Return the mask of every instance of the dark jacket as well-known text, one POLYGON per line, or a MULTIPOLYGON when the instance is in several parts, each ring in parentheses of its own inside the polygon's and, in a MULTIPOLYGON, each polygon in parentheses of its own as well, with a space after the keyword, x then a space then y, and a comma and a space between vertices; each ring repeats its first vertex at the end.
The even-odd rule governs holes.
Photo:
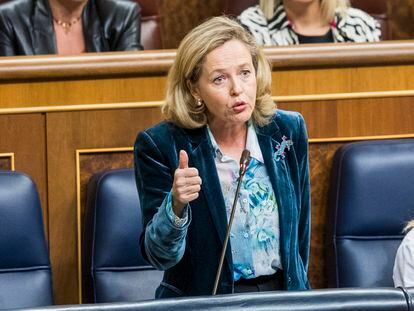
MULTIPOLYGON (((175 170, 178 166, 178 156, 181 149, 185 150, 189 157, 189 166, 197 168, 202 181, 202 187, 198 198, 190 203, 192 218, 187 232, 185 251, 180 261, 165 271, 163 280, 157 291, 156 297, 204 295, 211 294, 226 231, 227 219, 224 200, 221 190, 214 159, 213 149, 206 127, 190 130, 178 127, 167 121, 140 133, 137 138, 134 151, 137 183, 143 218, 144 228, 150 222, 162 204, 165 197, 171 189, 175 170)), ((269 125, 256 128, 259 143, 267 170, 275 193, 279 209, 281 252, 285 288, 289 290, 309 289, 309 284, 307 276, 310 242, 310 196, 307 135, 304 121, 300 113, 278 110, 269 125), (287 141, 294 143, 289 150, 282 145, 287 141)), ((227 251, 218 293, 232 293, 234 288, 231 249, 231 244, 227 251)), ((145 258, 145 239, 141 236, 141 249, 145 258)))
MULTIPOLYGON (((56 41, 51 11, 47 0, 14 0, 0 5, 0 56, 57 54, 56 41)), ((142 49, 140 42, 140 7, 134 2, 123 0, 89 0, 83 10, 82 17, 86 52, 118 51, 137 50, 142 49)))

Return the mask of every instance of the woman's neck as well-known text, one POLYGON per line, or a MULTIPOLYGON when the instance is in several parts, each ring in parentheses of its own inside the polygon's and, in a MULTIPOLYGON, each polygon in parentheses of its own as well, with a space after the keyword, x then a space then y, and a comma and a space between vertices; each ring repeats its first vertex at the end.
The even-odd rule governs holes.
POLYGON ((71 22, 74 20, 79 19, 86 4, 88 0, 78 1, 53 0, 49 0, 49 3, 52 13, 54 19, 64 22, 71 22))
POLYGON ((289 19, 293 25, 294 30, 299 34, 307 36, 317 36, 326 34, 329 30, 330 26, 328 21, 326 21, 322 14, 320 3, 321 2, 317 0, 306 3, 301 3, 293 1, 284 1, 284 7, 287 15, 289 19))
POLYGON ((237 162, 240 157, 242 152, 245 148, 247 135, 247 123, 235 126, 217 126, 216 127, 214 123, 209 125, 210 129, 216 141, 223 153, 234 158, 237 162))

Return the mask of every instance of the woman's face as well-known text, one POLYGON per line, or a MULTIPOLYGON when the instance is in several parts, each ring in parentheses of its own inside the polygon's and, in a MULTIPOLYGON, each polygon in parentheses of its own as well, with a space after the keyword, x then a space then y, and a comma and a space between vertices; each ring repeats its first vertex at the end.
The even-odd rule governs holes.
POLYGON ((233 39, 213 50, 208 54, 202 67, 200 77, 193 90, 193 96, 197 99, 202 99, 205 104, 208 111, 208 121, 210 125, 227 126, 243 124, 250 119, 255 106, 257 85, 256 80, 256 75, 252 60, 251 54, 245 44, 238 40, 233 39))

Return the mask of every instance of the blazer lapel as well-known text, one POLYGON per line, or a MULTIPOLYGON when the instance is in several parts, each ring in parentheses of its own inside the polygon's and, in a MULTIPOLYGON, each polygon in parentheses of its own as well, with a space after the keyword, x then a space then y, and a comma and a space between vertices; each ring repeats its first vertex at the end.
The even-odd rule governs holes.
POLYGON ((258 127, 257 132, 258 139, 267 171, 275 194, 279 212, 280 238, 280 243, 283 267, 287 270, 289 263, 289 257, 290 247, 289 243, 291 232, 291 224, 292 220, 291 207, 291 183, 289 179, 288 169, 285 160, 280 158, 279 162, 275 160, 274 155, 278 145, 282 142, 282 135, 274 119, 270 124, 264 127, 258 127))
POLYGON ((46 0, 39 0, 34 2, 34 8, 32 18, 33 25, 33 29, 31 33, 32 44, 33 48, 33 54, 37 55, 44 54, 57 54, 55 34, 53 27, 53 20, 49 6, 46 0))
POLYGON ((98 12, 97 4, 93 1, 88 1, 83 12, 82 17, 82 21, 84 26, 83 30, 85 39, 85 48, 87 52, 100 52, 109 51, 110 47, 108 42, 105 37, 103 30, 102 32, 101 21, 98 12))
MULTIPOLYGON (((193 147, 189 160, 189 164, 195 166, 199 170, 199 174, 203 182, 201 191, 204 195, 207 204, 222 245, 223 245, 227 228, 227 218, 224 199, 222 194, 221 187, 215 164, 213 148, 207 134, 207 130, 205 127, 197 131, 198 135, 190 135, 190 139, 193 147)), ((229 265, 230 271, 232 271, 232 261, 230 243, 227 248, 226 255, 227 262, 229 265)))

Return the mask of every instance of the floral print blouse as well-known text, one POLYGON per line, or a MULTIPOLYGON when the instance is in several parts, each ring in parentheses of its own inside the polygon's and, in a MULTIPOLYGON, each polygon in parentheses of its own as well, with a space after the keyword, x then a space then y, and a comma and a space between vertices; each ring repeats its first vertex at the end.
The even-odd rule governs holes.
MULTIPOLYGON (((274 192, 265 167, 254 125, 250 122, 248 127, 246 147, 250 152, 251 160, 247 169, 241 185, 240 194, 237 201, 236 209, 230 236, 230 241, 232 252, 234 278, 235 282, 241 278, 249 279, 264 275, 270 275, 275 273, 277 269, 282 269, 280 253, 279 213, 274 192)), ((215 152, 215 162, 225 203, 228 219, 229 219, 238 181, 239 171, 239 165, 238 161, 222 153, 209 128, 207 129, 215 152)))

